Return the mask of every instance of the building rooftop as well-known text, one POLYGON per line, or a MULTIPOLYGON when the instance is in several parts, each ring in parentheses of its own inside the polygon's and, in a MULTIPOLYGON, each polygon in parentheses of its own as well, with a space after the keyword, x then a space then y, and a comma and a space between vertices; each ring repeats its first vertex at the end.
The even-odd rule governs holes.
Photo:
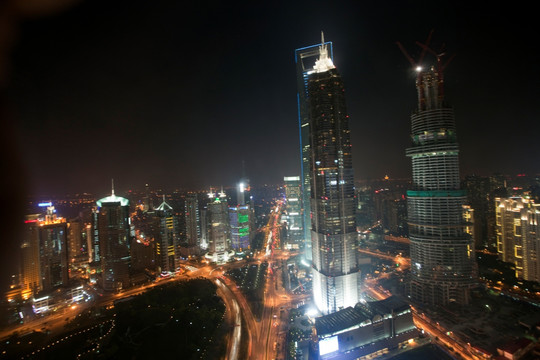
POLYGON ((378 315, 383 318, 386 314, 398 313, 406 310, 410 308, 406 302, 394 296, 390 296, 389 298, 378 301, 364 303, 359 303, 354 307, 348 307, 337 312, 317 318, 315 321, 315 326, 318 336, 322 336, 344 330, 360 324, 367 321, 371 322, 378 315))
POLYGON ((129 205, 129 200, 125 198, 114 195, 114 192, 112 195, 108 196, 96 201, 98 207, 102 207, 102 204, 105 203, 111 203, 120 202, 121 204, 121 206, 125 206, 129 205))
POLYGON ((410 308, 409 304, 395 296, 391 296, 383 300, 368 303, 370 308, 375 312, 380 315, 389 314, 393 312, 398 313, 406 310, 410 308))
POLYGON ((315 320, 315 327, 317 331, 318 336, 335 333, 335 332, 349 328, 359 324, 369 319, 366 315, 352 307, 348 307, 337 312, 320 317, 315 320))

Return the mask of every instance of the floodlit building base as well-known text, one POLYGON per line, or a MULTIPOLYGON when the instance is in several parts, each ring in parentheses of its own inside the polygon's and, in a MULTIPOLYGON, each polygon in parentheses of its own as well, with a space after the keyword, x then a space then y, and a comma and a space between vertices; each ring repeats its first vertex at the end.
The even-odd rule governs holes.
POLYGON ((222 264, 227 262, 231 260, 235 257, 235 252, 236 251, 232 250, 228 252, 221 252, 207 253, 205 254, 205 258, 211 262, 214 262, 218 264, 222 264))
POLYGON ((350 359, 368 358, 370 356, 380 355, 402 347, 420 335, 414 325, 410 305, 395 297, 391 297, 384 300, 374 302, 360 303, 331 314, 315 319, 315 330, 311 346, 311 354, 310 359, 318 359, 322 360, 335 359, 345 360, 350 359))

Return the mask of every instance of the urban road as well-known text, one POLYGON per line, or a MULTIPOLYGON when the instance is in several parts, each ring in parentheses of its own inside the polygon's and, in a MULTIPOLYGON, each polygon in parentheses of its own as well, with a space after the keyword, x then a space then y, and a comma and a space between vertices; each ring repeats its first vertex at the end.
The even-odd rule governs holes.
POLYGON ((279 218, 282 210, 279 203, 269 217, 268 223, 264 228, 266 243, 266 250, 257 255, 255 261, 260 263, 264 261, 268 261, 268 270, 264 294, 264 308, 261 319, 256 319, 245 297, 234 282, 224 275, 229 268, 247 265, 246 261, 242 261, 220 265, 207 265, 201 266, 186 262, 185 266, 187 270, 184 274, 165 279, 160 279, 153 283, 129 289, 117 294, 101 293, 91 286, 85 286, 85 290, 94 296, 92 301, 67 307, 57 314, 42 317, 26 323, 16 325, 0 330, 0 339, 5 339, 17 332, 20 336, 35 331, 47 330, 51 339, 65 332, 65 323, 92 307, 113 306, 115 301, 137 295, 159 286, 172 282, 201 277, 208 278, 216 284, 218 294, 223 300, 226 306, 225 323, 230 330, 226 338, 227 350, 222 359, 238 360, 245 356, 253 360, 286 359, 285 335, 288 329, 287 310, 295 304, 306 299, 309 295, 295 295, 287 294, 282 284, 281 275, 281 266, 276 266, 292 255, 287 251, 280 250, 280 229, 279 218), (243 351, 242 344, 247 344, 243 351), (242 354, 244 350, 247 354, 242 354))

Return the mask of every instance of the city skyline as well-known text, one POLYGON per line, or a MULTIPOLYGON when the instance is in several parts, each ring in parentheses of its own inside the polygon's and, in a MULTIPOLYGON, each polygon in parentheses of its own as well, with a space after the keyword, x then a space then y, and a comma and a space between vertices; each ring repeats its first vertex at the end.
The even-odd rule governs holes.
POLYGON ((540 92, 532 12, 451 1, 434 4, 421 1, 376 3, 303 1, 287 4, 142 2, 51 0, 38 6, 18 0, 0 7, 0 63, 0 117, 3 121, 3 200, 5 208, 0 287, 3 291, 1 332, 3 356, 89 357, 93 354, 166 357, 174 356, 242 359, 376 357, 438 359, 443 354, 469 359, 538 354, 540 293, 537 225, 540 218, 540 149, 535 101, 540 92))
POLYGON ((245 174, 255 184, 280 182, 284 176, 300 176, 294 50, 303 46, 318 43, 321 30, 335 44, 340 71, 346 79, 356 179, 411 177, 410 167, 404 153, 410 142, 408 135, 409 118, 415 98, 414 73, 395 42, 400 41, 414 58, 421 50, 414 41, 423 41, 432 29, 434 49, 446 42, 449 55, 457 55, 448 66, 445 87, 455 112, 463 158, 461 174, 535 173, 539 149, 533 138, 537 126, 532 105, 538 91, 533 80, 538 73, 526 26, 533 26, 524 20, 522 33, 501 21, 513 11, 456 3, 441 3, 435 11, 420 3, 376 5, 364 8, 352 3, 303 6, 257 5, 181 7, 135 3, 127 9, 108 3, 104 14, 104 2, 81 2, 48 16, 35 17, 19 24, 19 33, 10 52, 10 66, 6 90, 12 135, 6 145, 13 145, 17 166, 13 170, 24 194, 87 192, 106 195, 109 179, 116 178, 118 191, 149 186, 166 189, 232 185, 240 178, 245 163, 245 174), (197 21, 189 26, 175 18, 188 9, 197 21), (523 124, 523 130, 510 131, 500 123, 523 124), (514 65, 527 69, 527 78, 515 76, 514 65), (104 155, 113 142, 114 152, 104 155))

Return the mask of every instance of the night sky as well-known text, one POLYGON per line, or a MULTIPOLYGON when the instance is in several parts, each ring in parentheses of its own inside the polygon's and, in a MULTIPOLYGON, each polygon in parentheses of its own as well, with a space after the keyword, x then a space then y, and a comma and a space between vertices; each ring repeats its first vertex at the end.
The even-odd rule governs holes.
MULTIPOLYGON (((351 131, 356 179, 410 177, 411 163, 405 155, 410 133, 410 114, 417 106, 413 69, 396 44, 399 40, 414 58, 421 52, 415 41, 424 41, 433 28, 432 47, 437 50, 444 44, 449 55, 455 54, 445 73, 447 101, 455 108, 462 174, 531 173, 539 172, 539 57, 535 14, 525 5, 471 5, 469 1, 253 1, 249 2, 181 1, 93 1, 74 2, 47 15, 15 18, 16 35, 6 55, 10 63, 4 88, 9 126, 3 127, 14 147, 7 157, 20 166, 14 176, 27 194, 38 195, 90 192, 102 197, 110 193, 110 179, 114 178, 117 193, 131 189, 142 189, 145 184, 167 190, 232 186, 242 177, 242 164, 253 185, 280 183, 284 176, 300 175, 294 49, 319 43, 321 30, 334 47, 334 62, 344 79, 351 131)), ((426 56, 432 65, 436 59, 426 56)))

